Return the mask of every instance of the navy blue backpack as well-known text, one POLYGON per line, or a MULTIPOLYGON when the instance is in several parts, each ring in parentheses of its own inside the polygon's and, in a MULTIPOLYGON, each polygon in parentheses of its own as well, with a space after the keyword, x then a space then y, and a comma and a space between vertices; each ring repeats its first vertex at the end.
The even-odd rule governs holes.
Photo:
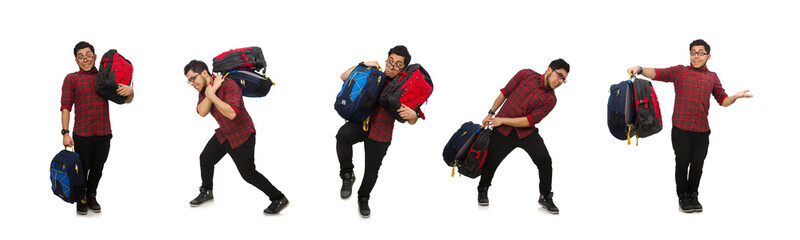
POLYGON ((369 67, 360 63, 351 73, 344 82, 334 104, 334 108, 341 117, 349 121, 362 122, 370 116, 377 104, 378 98, 386 83, 386 77, 380 68, 369 67))
POLYGON ((51 162, 50 171, 51 188, 54 194, 63 200, 69 203, 74 203, 83 199, 82 192, 78 189, 84 185, 84 178, 82 162, 78 154, 65 149, 61 151, 55 156, 51 162))
POLYGON ((462 160, 466 157, 467 152, 477 136, 476 132, 477 133, 481 126, 470 121, 462 124, 460 128, 452 135, 450 139, 445 146, 443 152, 443 158, 446 164, 451 167, 456 163, 454 162, 462 160))
POLYGON ((262 74, 250 69, 237 69, 229 71, 225 74, 225 78, 232 79, 240 85, 242 89, 242 95, 246 97, 262 97, 267 95, 274 83, 270 78, 262 74))
POLYGON ((607 122, 609 130, 614 137, 620 140, 624 140, 629 139, 629 125, 633 123, 635 110, 633 102, 634 100, 634 94, 631 80, 627 80, 613 85, 610 88, 610 95, 608 101, 608 105, 607 122))

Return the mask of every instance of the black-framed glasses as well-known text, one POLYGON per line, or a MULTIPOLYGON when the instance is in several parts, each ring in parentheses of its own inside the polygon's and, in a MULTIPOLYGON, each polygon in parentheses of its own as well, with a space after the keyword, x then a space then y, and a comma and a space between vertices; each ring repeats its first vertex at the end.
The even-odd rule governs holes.
POLYGON ((196 78, 202 74, 200 73, 196 74, 195 76, 188 78, 187 83, 190 84, 196 79, 194 78, 196 78))
POLYGON ((390 57, 385 62, 388 67, 392 67, 398 70, 400 70, 404 67, 403 64, 404 63, 393 63, 394 59, 390 57))
POLYGON ((554 71, 557 75, 563 82, 564 84, 568 81, 566 79, 560 72, 553 70, 553 73, 554 71))
POLYGON ((696 56, 694 55, 705 56, 709 54, 705 52, 698 52, 690 51, 690 56, 696 56))
POLYGON ((80 55, 77 56, 77 60, 80 62, 88 61, 94 58, 95 56, 92 54, 87 54, 86 56, 80 55))

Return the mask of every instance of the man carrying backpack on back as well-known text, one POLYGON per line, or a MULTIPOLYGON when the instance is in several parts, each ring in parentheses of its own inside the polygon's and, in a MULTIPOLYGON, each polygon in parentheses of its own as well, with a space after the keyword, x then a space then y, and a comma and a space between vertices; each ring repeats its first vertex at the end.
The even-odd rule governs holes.
POLYGON ((562 59, 557 59, 551 62, 544 75, 529 69, 523 69, 514 76, 501 91, 501 94, 497 97, 487 115, 482 122, 484 126, 490 126, 494 128, 485 162, 482 170, 480 182, 478 186, 478 201, 480 206, 489 206, 488 189, 499 165, 511 151, 517 148, 521 148, 526 151, 538 168, 540 197, 537 202, 551 214, 558 214, 559 210, 552 200, 553 195, 551 191, 552 173, 552 164, 551 159, 543 140, 539 134, 539 129, 535 127, 555 106, 557 101, 554 90, 566 82, 566 78, 570 70, 570 65, 562 59), (502 104, 503 108, 498 110, 502 104))
MULTIPOLYGON (((387 111, 395 111, 399 113, 401 118, 407 120, 410 125, 414 125, 418 119, 418 112, 404 105, 400 109, 394 110, 377 106, 368 120, 368 126, 365 131, 363 122, 346 122, 339 130, 336 136, 337 142, 336 146, 337 154, 340 164, 340 176, 343 182, 339 197, 345 199, 349 198, 352 192, 352 187, 356 179, 353 170, 352 156, 353 156, 352 146, 359 142, 364 141, 365 157, 365 170, 361 185, 358 192, 358 199, 359 211, 362 217, 369 217, 371 212, 368 202, 372 190, 377 180, 379 170, 385 155, 391 143, 392 134, 395 120, 387 111)), ((390 79, 396 76, 410 63, 411 57, 406 47, 400 45, 390 49, 385 64, 385 75, 390 79)), ((345 81, 357 66, 353 66, 341 75, 341 79, 345 81)), ((364 62, 364 65, 372 67, 381 67, 377 61, 364 62)))
POLYGON ((631 67, 627 71, 630 75, 639 74, 654 80, 673 83, 675 88, 675 104, 673 114, 672 144, 676 160, 675 175, 676 187, 680 207, 683 212, 701 212, 703 208, 698 199, 698 190, 704 162, 708 150, 710 130, 707 116, 709 109, 711 94, 719 104, 724 107, 730 106, 739 98, 751 98, 750 90, 741 91, 732 96, 727 95, 716 73, 709 71, 706 64, 710 56, 710 45, 700 38, 690 43, 690 66, 679 65, 668 68, 644 68, 639 66, 631 67))
POLYGON ((259 189, 269 197, 271 204, 262 211, 266 214, 276 214, 283 210, 289 203, 285 195, 274 186, 260 173, 256 170, 254 155, 256 136, 253 122, 244 105, 241 88, 233 80, 217 76, 212 79, 206 64, 197 60, 192 60, 183 68, 189 84, 199 92, 199 97, 196 109, 199 115, 203 117, 210 113, 220 126, 208 142, 200 156, 200 163, 202 183, 199 195, 190 202, 190 206, 198 206, 213 199, 213 183, 214 167, 226 154, 230 155, 243 179, 259 189))
MULTIPOLYGON (((77 213, 81 215, 87 215, 87 206, 92 212, 97 213, 101 212, 101 208, 96 198, 97 189, 110 148, 110 141, 112 137, 112 133, 110 125, 109 108, 109 101, 96 93, 96 83, 98 71, 95 67, 96 56, 94 46, 82 40, 74 48, 75 61, 79 67, 79 71, 66 75, 62 87, 61 105, 62 141, 64 146, 74 146, 75 152, 79 154, 84 170, 85 186, 79 189, 78 197, 83 196, 83 200, 77 202, 77 213), (69 124, 71 108, 75 105, 75 120, 72 138, 70 137, 69 124)), ((124 103, 132 103, 134 96, 133 87, 120 84, 117 93, 121 96, 126 97, 124 103)))

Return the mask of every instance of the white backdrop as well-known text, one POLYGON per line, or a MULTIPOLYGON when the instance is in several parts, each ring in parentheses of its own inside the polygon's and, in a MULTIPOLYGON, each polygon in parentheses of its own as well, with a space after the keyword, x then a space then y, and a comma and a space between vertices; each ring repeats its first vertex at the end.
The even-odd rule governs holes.
MULTIPOLYGON (((508 238, 649 238, 700 237, 798 238, 795 220, 798 210, 796 139, 797 133, 795 100, 797 43, 795 6, 781 1, 759 1, 755 4, 690 1, 655 3, 640 1, 521 1, 269 1, 264 3, 137 1, 115 3, 56 1, 52 2, 3 2, 1 67, 5 80, 0 90, 4 174, 0 174, 3 239, 32 239, 50 236, 56 228, 84 228, 90 239, 136 239, 142 237, 217 238, 315 237, 337 239, 404 239, 409 237, 508 238), (664 117, 664 130, 632 147, 610 136, 605 121, 608 86, 628 78, 625 71, 630 66, 665 67, 689 63, 688 43, 702 37, 713 47, 708 67, 718 74, 729 95, 749 88, 755 96, 723 109, 712 100, 710 146, 700 190, 705 212, 687 215, 679 211, 674 189, 674 157, 669 139, 674 98, 673 85, 655 81, 664 117), (401 43, 409 48, 413 62, 424 65, 436 85, 426 110, 427 119, 413 126, 398 123, 370 203, 373 213, 369 220, 358 217, 356 199, 341 200, 334 135, 343 122, 331 106, 341 84, 338 76, 349 67, 364 60, 384 61, 390 48, 401 43), (519 69, 530 68, 542 73, 551 59, 564 58, 572 67, 567 84, 556 90, 560 102, 538 126, 553 158, 555 199, 562 214, 552 216, 536 205, 538 176, 534 165, 522 150, 513 151, 499 168, 490 191, 491 207, 477 206, 477 179, 453 177, 441 158, 442 146, 464 121, 480 121, 503 86, 519 69), (71 49, 82 39, 93 44, 98 55, 113 47, 134 63, 134 104, 111 107, 113 138, 98 197, 104 212, 76 217, 74 205, 65 204, 50 192, 46 165, 61 148, 59 101, 64 75, 78 70, 71 49), (194 109, 198 93, 186 84, 182 68, 192 58, 210 63, 214 55, 229 49, 255 45, 262 47, 268 60, 268 75, 278 83, 266 98, 245 100, 258 132, 256 167, 287 195, 292 204, 278 216, 265 216, 260 212, 269 204, 266 196, 242 180, 228 156, 218 163, 215 178, 215 203, 197 208, 188 207, 200 184, 198 156, 217 125, 212 117, 199 118, 194 109)), ((363 143, 354 146, 358 187, 363 173, 363 143)), ((67 238, 78 239, 74 231, 67 238)))

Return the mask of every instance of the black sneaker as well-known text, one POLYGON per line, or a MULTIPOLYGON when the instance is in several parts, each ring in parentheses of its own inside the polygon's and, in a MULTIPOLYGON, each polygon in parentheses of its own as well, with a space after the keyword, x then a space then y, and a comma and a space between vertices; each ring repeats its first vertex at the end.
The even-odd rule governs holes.
POLYGON ((546 209, 549 213, 554 214, 558 214, 559 210, 552 200, 553 194, 553 192, 550 192, 547 196, 541 195, 538 201, 539 205, 546 209))
POLYGON ((480 206, 487 206, 489 205, 488 192, 488 188, 490 187, 478 187, 478 202, 480 206))
POLYGON ((96 193, 92 193, 94 194, 89 194, 86 205, 87 205, 90 210, 95 213, 100 213, 101 211, 101 207, 97 201, 96 198, 96 193))
POLYGON ((342 179, 342 186, 340 192, 340 197, 343 199, 347 199, 351 196, 352 192, 352 188, 356 179, 353 173, 354 172, 347 172, 340 176, 342 179))
POLYGON ((678 193, 680 210, 686 213, 690 213, 694 211, 691 201, 689 197, 689 194, 685 193, 680 193, 679 195, 678 193))
POLYGON ((201 187, 199 190, 200 192, 198 196, 194 199, 189 202, 192 207, 196 207, 201 205, 214 199, 212 190, 201 187))
POLYGON ((83 215, 87 215, 88 211, 87 210, 87 205, 85 204, 80 201, 75 204, 77 205, 76 210, 77 214, 83 215))
POLYGON ((288 199, 284 196, 284 197, 278 200, 272 201, 270 205, 263 211, 266 214, 276 214, 280 212, 286 207, 287 207, 289 203, 288 199))
POLYGON ((702 206, 699 202, 698 197, 698 192, 692 192, 689 196, 689 201, 694 212, 701 212, 703 211, 702 206))
POLYGON ((369 218, 371 213, 371 211, 368 205, 368 199, 359 199, 358 203, 359 207, 359 211, 362 218, 369 218))

